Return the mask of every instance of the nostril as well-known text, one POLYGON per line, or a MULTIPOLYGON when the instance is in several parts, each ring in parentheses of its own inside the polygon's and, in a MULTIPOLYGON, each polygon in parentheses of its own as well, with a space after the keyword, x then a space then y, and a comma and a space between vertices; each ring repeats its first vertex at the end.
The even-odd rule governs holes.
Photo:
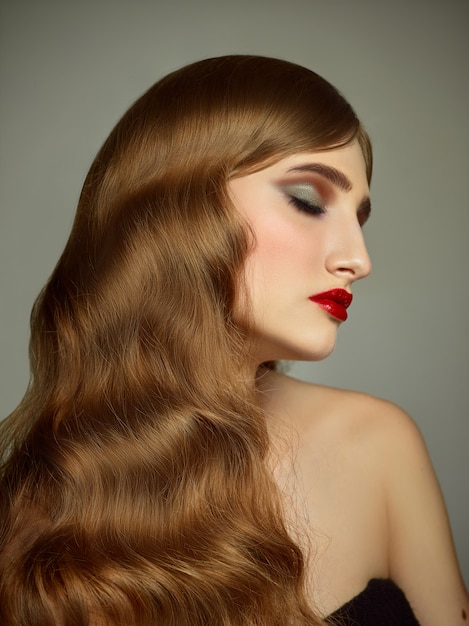
POLYGON ((349 274, 353 275, 357 272, 356 271, 353 267, 349 267, 343 266, 345 267, 340 267, 336 270, 342 274, 349 274))

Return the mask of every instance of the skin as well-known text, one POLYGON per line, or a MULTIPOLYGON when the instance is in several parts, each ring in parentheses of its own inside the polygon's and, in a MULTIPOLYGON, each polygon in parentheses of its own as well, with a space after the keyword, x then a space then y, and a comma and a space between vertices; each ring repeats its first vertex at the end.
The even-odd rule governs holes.
POLYGON ((422 626, 467 625, 463 612, 469 615, 469 599, 460 575, 444 503, 423 439, 411 418, 395 405, 363 394, 305 383, 259 367, 263 361, 273 359, 320 360, 334 349, 339 321, 309 299, 310 295, 337 287, 351 291, 354 282, 370 273, 370 265, 361 227, 367 215, 368 186, 360 147, 355 142, 343 148, 323 152, 295 155, 260 171, 229 182, 235 207, 251 227, 255 242, 245 268, 244 288, 237 304, 240 315, 248 310, 253 325, 253 367, 258 373, 257 383, 260 401, 266 412, 273 447, 270 462, 285 502, 285 511, 292 535, 312 557, 309 563, 309 592, 313 605, 325 617, 363 590, 371 578, 391 578, 402 588, 422 626), (316 172, 291 173, 291 169, 311 162, 334 167, 350 180, 350 189, 346 191, 316 172), (303 199, 315 198, 325 212, 298 210, 288 194, 297 193, 299 184, 303 199))
POLYGON ((311 295, 335 288, 341 288, 350 292, 353 282, 369 274, 371 267, 361 227, 367 216, 367 212, 358 212, 361 204, 370 197, 362 153, 356 142, 342 149, 324 152, 294 155, 260 171, 231 181, 230 190, 234 205, 252 229, 255 239, 255 245, 245 264, 245 289, 238 304, 241 313, 245 310, 247 301, 255 332, 253 358, 255 366, 270 359, 319 360, 329 355, 334 348, 339 322, 308 299, 311 295), (343 191, 319 173, 290 171, 306 164, 317 163, 333 167, 344 173, 354 186, 350 191, 343 191), (311 208, 294 204, 297 198, 311 204, 311 208))

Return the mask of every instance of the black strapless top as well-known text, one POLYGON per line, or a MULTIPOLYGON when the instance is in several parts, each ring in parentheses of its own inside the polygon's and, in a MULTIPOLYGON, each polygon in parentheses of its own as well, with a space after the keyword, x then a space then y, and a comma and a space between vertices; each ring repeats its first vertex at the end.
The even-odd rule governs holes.
POLYGON ((418 626, 419 624, 404 593, 393 581, 385 579, 371 579, 365 590, 341 607, 326 619, 326 624, 339 624, 343 626, 418 626))

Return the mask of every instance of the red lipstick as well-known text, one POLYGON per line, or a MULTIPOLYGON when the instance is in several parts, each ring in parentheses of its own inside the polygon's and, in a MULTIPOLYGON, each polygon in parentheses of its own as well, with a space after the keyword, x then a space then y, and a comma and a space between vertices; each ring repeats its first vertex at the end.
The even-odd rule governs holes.
POLYGON ((345 321, 347 318, 347 312, 346 310, 352 302, 352 294, 343 289, 333 289, 328 291, 319 293, 309 297, 309 299, 317 304, 331 315, 341 321, 345 321))

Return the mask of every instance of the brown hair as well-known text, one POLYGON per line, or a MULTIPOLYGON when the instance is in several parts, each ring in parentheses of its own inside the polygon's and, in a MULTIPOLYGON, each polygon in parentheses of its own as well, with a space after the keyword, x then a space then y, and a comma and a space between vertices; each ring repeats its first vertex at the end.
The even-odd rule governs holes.
POLYGON ((261 168, 292 153, 338 147, 358 138, 371 176, 371 144, 351 107, 331 84, 309 70, 281 60, 250 56, 229 56, 196 62, 167 76, 150 88, 124 115, 99 152, 84 183, 72 232, 59 262, 33 309, 31 349, 32 381, 22 404, 2 425, 0 620, 13 625, 162 625, 166 626, 319 624, 305 597, 303 555, 286 531, 277 488, 266 466, 268 443, 265 421, 247 372, 246 332, 232 318, 236 283, 249 247, 245 230, 232 209, 226 190, 229 178, 261 168))

